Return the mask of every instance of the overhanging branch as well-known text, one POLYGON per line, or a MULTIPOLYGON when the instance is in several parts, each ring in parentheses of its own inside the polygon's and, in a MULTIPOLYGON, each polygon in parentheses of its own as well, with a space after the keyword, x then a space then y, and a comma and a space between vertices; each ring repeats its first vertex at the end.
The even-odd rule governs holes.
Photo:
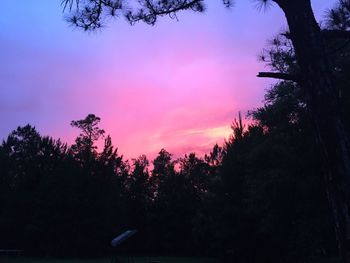
MULTIPOLYGON (((335 38, 342 39, 349 39, 350 41, 350 31, 342 30, 322 30, 322 35, 327 39, 337 39, 335 38)), ((291 35, 289 32, 281 33, 281 35, 282 35, 288 39, 291 39, 291 35)))
POLYGON ((297 82, 299 82, 299 80, 298 76, 285 73, 275 72, 259 72, 257 76, 257 77, 262 78, 272 78, 276 79, 287 80, 297 82))
POLYGON ((340 30, 322 30, 322 33, 325 38, 330 39, 340 38, 345 39, 350 39, 350 31, 340 30))

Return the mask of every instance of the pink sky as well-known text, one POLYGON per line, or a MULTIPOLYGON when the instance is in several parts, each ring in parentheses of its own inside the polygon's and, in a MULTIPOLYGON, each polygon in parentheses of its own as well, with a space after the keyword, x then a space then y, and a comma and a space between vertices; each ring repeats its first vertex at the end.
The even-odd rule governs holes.
MULTIPOLYGON (((166 18, 162 19, 153 27, 141 24, 131 27, 121 20, 110 24, 103 31, 89 34, 70 27, 63 19, 59 1, 18 0, 4 2, 5 15, 0 18, 0 117, 3 121, 0 130, 0 138, 4 138, 19 125, 32 124, 42 133, 72 143, 78 132, 69 126, 70 121, 84 118, 90 112, 102 118, 101 126, 111 136, 114 143, 126 158, 132 158, 145 153, 151 158, 163 147, 177 156, 194 151, 202 154, 209 151, 216 142, 221 143, 230 133, 230 124, 240 111, 245 112, 261 105, 265 89, 271 85, 270 81, 255 78, 256 72, 267 69, 257 61, 257 56, 268 40, 285 27, 283 13, 274 5, 266 12, 258 12, 251 1, 240 1, 229 11, 218 1, 208 1, 208 9, 204 14, 184 13, 179 15, 180 22, 166 18)), ((336 1, 314 0, 313 4, 318 18, 322 18, 323 11, 336 1)))

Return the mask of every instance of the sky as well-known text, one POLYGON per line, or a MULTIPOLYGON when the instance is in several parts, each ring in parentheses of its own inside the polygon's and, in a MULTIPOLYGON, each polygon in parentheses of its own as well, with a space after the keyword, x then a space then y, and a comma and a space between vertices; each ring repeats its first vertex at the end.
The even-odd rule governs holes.
MULTIPOLYGON (((215 143, 222 144, 231 132, 230 125, 240 110, 244 116, 247 111, 263 105, 264 92, 274 83, 270 80, 255 78, 257 72, 269 70, 256 59, 269 40, 280 31, 287 28, 283 14, 277 6, 273 5, 266 10, 259 10, 253 0, 239 0, 231 10, 224 7, 221 0, 207 0, 205 13, 182 12, 178 16, 178 21, 165 17, 159 20, 155 26, 149 26, 141 23, 131 26, 122 18, 110 22, 101 31, 86 33, 68 24, 62 11, 61 0, 44 1, 40 0, 1 0, 2 12, 0 20, 0 139, 5 139, 12 130, 28 123, 36 127, 41 134, 51 136, 72 144, 79 131, 69 125, 71 121, 85 118, 90 112, 101 118, 100 127, 111 135, 113 143, 126 158, 136 158, 142 153, 153 159, 162 147, 177 157, 192 152, 202 155, 209 152, 215 143)), ((313 0, 312 4, 318 21, 324 17, 326 9, 332 7, 336 0, 313 0)))

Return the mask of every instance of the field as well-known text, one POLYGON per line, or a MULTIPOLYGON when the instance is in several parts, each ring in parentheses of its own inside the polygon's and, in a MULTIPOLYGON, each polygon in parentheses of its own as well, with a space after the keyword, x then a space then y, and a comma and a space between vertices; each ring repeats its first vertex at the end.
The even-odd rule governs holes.
MULTIPOLYGON (((0 262, 3 263, 111 263, 111 258, 86 259, 37 259, 33 258, 15 257, 0 257, 0 262)), ((171 257, 135 257, 129 260, 126 258, 121 259, 120 263, 146 263, 150 262, 165 263, 218 263, 219 261, 215 259, 203 258, 195 258, 177 257, 179 258, 171 257)))

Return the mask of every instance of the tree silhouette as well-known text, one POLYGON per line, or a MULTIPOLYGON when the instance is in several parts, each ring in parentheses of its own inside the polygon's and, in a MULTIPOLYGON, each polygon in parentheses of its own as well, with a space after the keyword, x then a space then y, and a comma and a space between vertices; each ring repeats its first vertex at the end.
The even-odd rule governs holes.
POLYGON ((132 161, 131 166, 118 155, 110 137, 106 136, 104 148, 90 157, 88 162, 82 162, 62 143, 49 137, 43 137, 30 125, 16 128, 0 146, 0 245, 4 247, 18 247, 37 255, 62 256, 105 255, 110 240, 115 234, 132 227, 140 228, 140 238, 132 247, 134 252, 145 253, 187 255, 219 255, 228 262, 299 262, 333 256, 335 250, 326 197, 319 174, 321 170, 320 161, 312 135, 309 117, 299 89, 292 82, 281 82, 268 91, 264 106, 250 113, 255 123, 245 128, 240 118, 232 124, 233 134, 223 147, 214 146, 212 152, 203 159, 192 153, 174 161, 171 154, 163 149, 153 161, 154 168, 150 177, 149 162, 144 155, 132 161))
MULTIPOLYGON (((343 27, 322 31, 314 16, 310 0, 259 0, 265 4, 271 1, 277 4, 285 14, 289 28, 288 36, 293 44, 299 69, 294 75, 281 72, 260 72, 257 76, 289 80, 299 83, 304 92, 314 126, 314 131, 320 146, 324 162, 326 187, 334 216, 336 232, 341 256, 344 262, 350 262, 350 191, 350 143, 349 136, 345 128, 344 120, 340 111, 341 105, 333 68, 331 66, 326 46, 326 39, 333 38, 349 38, 348 27, 343 27)), ((63 0, 63 5, 71 10, 76 7, 74 12, 69 21, 85 30, 91 30, 101 27, 108 18, 124 15, 131 24, 141 21, 152 25, 156 23, 158 17, 168 15, 172 18, 176 18, 177 11, 190 10, 201 13, 204 9, 204 0, 178 0, 164 1, 142 0, 135 5, 131 1, 111 0, 107 1, 99 0, 80 1, 76 0, 63 0)), ((231 6, 234 1, 222 0, 226 6, 231 6)), ((341 4, 345 6, 349 5, 349 0, 341 0, 341 4)))
MULTIPOLYGON (((96 155, 96 150, 97 146, 93 144, 100 138, 104 135, 105 131, 99 128, 98 125, 101 119, 93 114, 89 114, 85 119, 74 121, 71 122, 71 126, 80 129, 81 132, 77 138, 76 137, 75 143, 72 147, 72 149, 77 158, 88 160, 94 155, 96 155)), ((105 151, 108 147, 108 139, 105 146, 105 151)))

